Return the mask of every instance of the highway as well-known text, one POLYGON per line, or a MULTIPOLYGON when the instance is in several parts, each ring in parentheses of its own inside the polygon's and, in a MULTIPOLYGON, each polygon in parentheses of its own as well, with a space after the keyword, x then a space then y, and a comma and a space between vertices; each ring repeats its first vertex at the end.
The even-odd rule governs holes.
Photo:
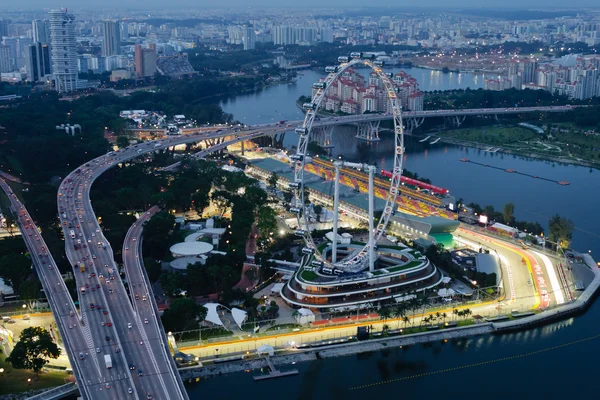
MULTIPOLYGON (((577 105, 573 106, 549 106, 505 108, 467 109, 423 110, 424 111, 402 111, 402 117, 406 119, 411 118, 452 117, 470 116, 473 115, 495 115, 516 114, 534 112, 568 112, 577 107, 586 107, 577 105)), ((314 121, 313 127, 372 122, 391 119, 393 114, 385 113, 375 113, 371 114, 340 116, 320 116, 314 121)), ((247 126, 247 128, 261 128, 272 126, 277 126, 283 128, 279 133, 291 130, 291 127, 284 128, 287 124, 294 127, 299 126, 303 123, 303 120, 292 120, 290 121, 285 121, 285 124, 272 123, 247 126)), ((185 128, 181 130, 185 134, 192 134, 213 131, 217 128, 200 127, 202 128, 185 128)), ((166 132, 166 129, 130 129, 131 132, 166 132)))
MULTIPOLYGON (((139 307, 137 303, 133 306, 115 265, 112 248, 102 233, 90 202, 90 188, 96 178, 108 169, 122 162, 159 149, 180 144, 234 135, 233 130, 198 135, 176 136, 160 141, 152 141, 122 149, 94 159, 69 174, 60 184, 57 201, 61 225, 64 232, 67 257, 72 265, 77 284, 82 317, 85 322, 84 333, 90 340, 90 348, 97 352, 100 367, 98 371, 89 371, 85 379, 105 384, 96 390, 109 398, 119 398, 188 399, 187 394, 167 347, 164 332, 160 332, 154 303, 148 302, 148 306, 139 307), (103 357, 105 353, 112 357, 112 369, 105 368, 103 357), (81 262, 84 266, 82 273, 81 262)), ((249 132, 239 132, 237 137, 198 154, 200 156, 238 142, 263 135, 264 131, 257 130, 249 132)), ((143 282, 139 272, 137 282, 143 282)), ((96 399, 100 393, 92 393, 96 399)))
POLYGON ((167 358, 163 360, 161 358, 160 363, 171 364, 171 368, 176 371, 177 369, 174 359, 170 355, 170 349, 165 335, 165 331, 159 316, 159 312, 150 283, 143 265, 142 254, 142 237, 143 227, 146 222, 160 210, 156 205, 146 212, 132 225, 127 234, 123 244, 123 265, 129 286, 131 302, 138 317, 143 323, 143 328, 151 343, 156 343, 163 347, 164 352, 159 354, 168 354, 167 358))
MULTIPOLYGON (((100 382, 88 379, 91 376, 101 376, 101 369, 97 355, 90 347, 92 343, 86 335, 79 319, 74 303, 52 256, 47 250, 47 246, 40 233, 27 211, 4 179, 0 178, 0 186, 7 196, 26 245, 30 253, 32 261, 40 281, 48 299, 50 305, 67 354, 83 398, 91 399, 91 393, 101 387, 100 382), (83 356, 83 361, 79 358, 83 356)), ((103 398, 101 395, 93 398, 103 398)))

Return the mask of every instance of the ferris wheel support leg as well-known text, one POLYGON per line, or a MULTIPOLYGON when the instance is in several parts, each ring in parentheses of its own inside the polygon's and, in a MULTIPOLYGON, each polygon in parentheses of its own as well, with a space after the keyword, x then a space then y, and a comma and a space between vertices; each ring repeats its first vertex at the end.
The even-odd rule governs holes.
POLYGON ((374 173, 375 167, 371 166, 369 168, 369 175, 368 198, 368 204, 369 208, 368 212, 369 222, 369 271, 374 272, 374 245, 375 247, 374 238, 374 173))
POLYGON ((337 250, 338 230, 339 208, 339 183, 341 162, 334 162, 335 173, 334 186, 334 196, 333 229, 332 252, 332 263, 337 262, 337 250))

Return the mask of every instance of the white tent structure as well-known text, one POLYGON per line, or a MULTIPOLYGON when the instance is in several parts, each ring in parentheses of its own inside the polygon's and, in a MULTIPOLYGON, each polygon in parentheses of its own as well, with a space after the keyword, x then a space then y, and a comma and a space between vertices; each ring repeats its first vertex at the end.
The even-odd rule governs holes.
POLYGON ((265 355, 273 356, 274 354, 274 349, 272 346, 266 345, 262 345, 257 348, 257 355, 265 355))
POLYGON ((223 308, 231 312, 232 317, 236 324, 241 330, 243 324, 247 318, 247 312, 243 310, 236 308, 229 309, 226 307, 218 303, 208 303, 203 305, 207 310, 207 314, 204 320, 219 326, 224 327, 225 326, 219 315, 218 310, 219 307, 223 308))
POLYGON ((247 312, 237 308, 232 308, 231 311, 232 316, 238 327, 242 330, 242 326, 245 321, 246 321, 247 317, 247 312))
POLYGON ((441 297, 450 297, 456 295, 456 291, 450 288, 451 289, 447 289, 443 288, 437 291, 437 294, 441 297))
POLYGON ((217 307, 221 306, 220 304, 216 303, 207 303, 203 305, 207 310, 207 314, 205 318, 205 321, 207 321, 219 326, 224 326, 224 325, 220 318, 218 314, 217 307))
POLYGON ((315 317, 314 313, 310 310, 309 309, 301 308, 294 313, 294 317, 299 324, 304 325, 312 322, 315 321, 315 317))

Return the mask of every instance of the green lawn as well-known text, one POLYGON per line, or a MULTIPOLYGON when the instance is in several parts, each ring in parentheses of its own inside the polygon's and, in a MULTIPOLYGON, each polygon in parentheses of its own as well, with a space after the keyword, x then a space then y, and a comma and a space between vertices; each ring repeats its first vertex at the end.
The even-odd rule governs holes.
POLYGON ((316 279, 317 275, 316 273, 312 271, 304 270, 301 275, 302 278, 307 281, 311 281, 315 279, 316 279))
POLYGON ((511 143, 529 140, 540 137, 537 133, 530 129, 522 127, 511 127, 487 126, 483 127, 463 129, 444 131, 439 133, 439 136, 443 137, 447 137, 460 140, 469 141, 493 145, 504 146, 511 143))
POLYGON ((386 269, 390 272, 395 272, 411 268, 421 265, 424 262, 422 261, 414 260, 416 261, 411 261, 411 262, 405 265, 386 269))
POLYGON ((4 372, 0 373, 0 396, 13 393, 17 393, 34 390, 59 386, 65 384, 65 379, 71 376, 63 371, 59 371, 51 370, 47 372, 40 373, 39 378, 36 380, 33 372, 28 370, 21 370, 13 369, 11 365, 5 362, 5 356, 2 352, 0 355, 0 368, 4 368, 4 372), (27 383, 27 379, 31 379, 31 382, 27 383))
POLYGON ((300 326, 299 324, 289 323, 285 324, 275 325, 273 326, 268 328, 266 331, 276 331, 286 329, 290 329, 299 328, 300 326))

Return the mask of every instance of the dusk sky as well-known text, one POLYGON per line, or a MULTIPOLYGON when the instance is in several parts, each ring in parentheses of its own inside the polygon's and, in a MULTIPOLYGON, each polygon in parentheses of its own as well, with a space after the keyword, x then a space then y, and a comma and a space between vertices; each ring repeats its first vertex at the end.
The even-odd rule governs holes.
POLYGON ((367 3, 363 0, 332 0, 325 2, 321 0, 303 0, 302 2, 287 0, 222 0, 218 1, 210 0, 170 0, 166 2, 162 0, 92 0, 22 0, 15 2, 3 2, 0 8, 18 9, 70 7, 74 9, 91 8, 108 8, 113 7, 139 9, 158 8, 163 9, 167 8, 172 9, 178 7, 204 8, 227 7, 253 8, 268 7, 330 7, 335 6, 358 7, 368 5, 378 7, 415 7, 416 5, 429 8, 434 7, 446 8, 459 7, 494 8, 521 8, 525 7, 538 8, 543 7, 549 11, 548 7, 564 8, 581 7, 594 7, 599 5, 598 0, 573 0, 566 3, 562 0, 505 0, 501 2, 489 0, 431 0, 425 3, 418 3, 406 0, 372 0, 367 3))

